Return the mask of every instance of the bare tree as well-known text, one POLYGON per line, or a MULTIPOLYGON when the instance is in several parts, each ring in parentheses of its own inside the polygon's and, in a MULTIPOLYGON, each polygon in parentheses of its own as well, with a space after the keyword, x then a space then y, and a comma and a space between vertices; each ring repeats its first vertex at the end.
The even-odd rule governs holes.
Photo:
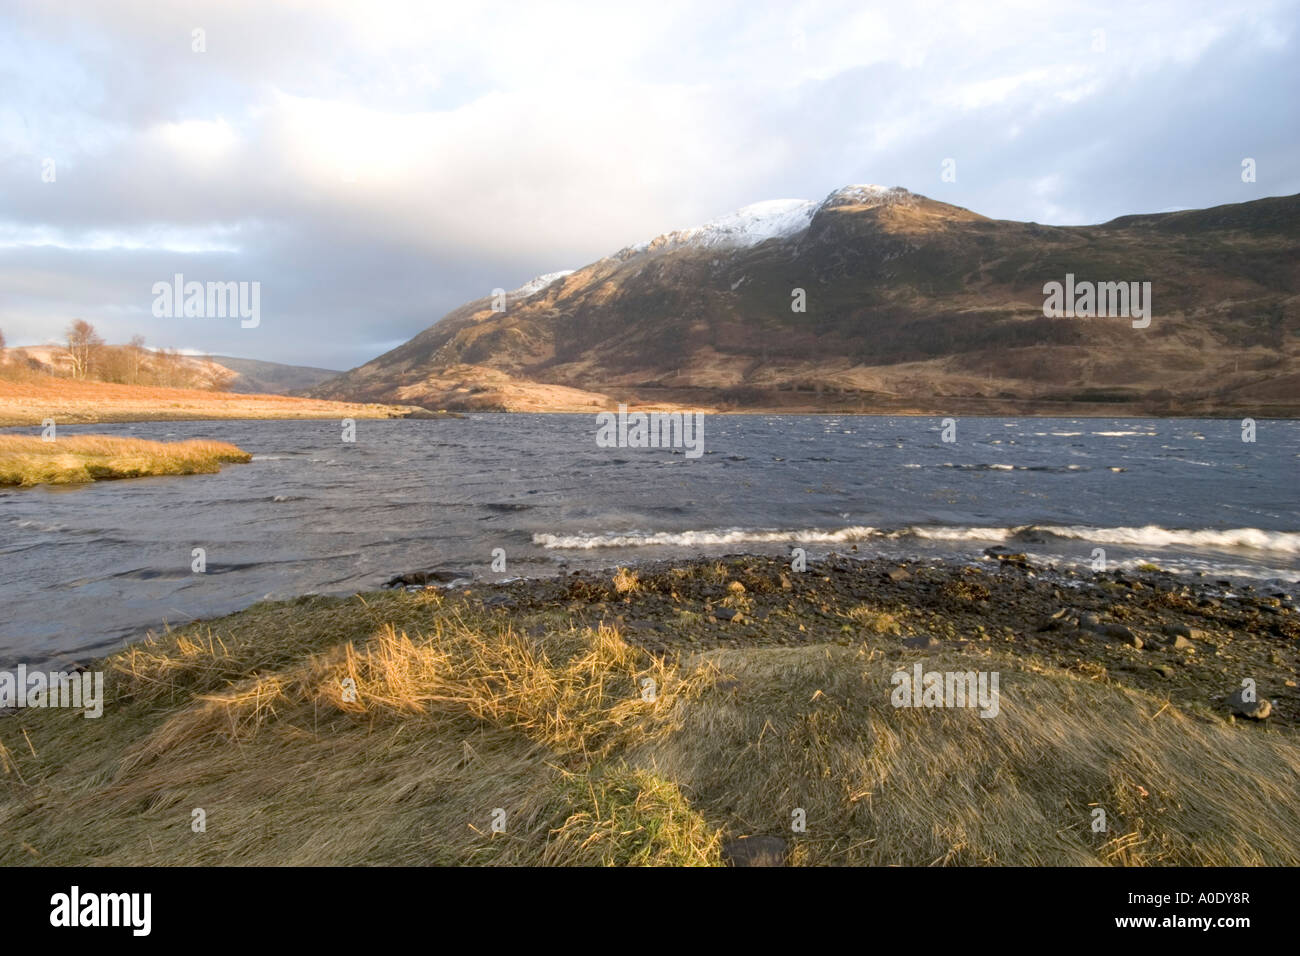
POLYGON ((134 335, 126 347, 126 383, 133 385, 140 384, 141 372, 145 354, 145 338, 140 335, 134 335))
POLYGON ((176 388, 185 387, 185 379, 184 360, 178 350, 163 348, 154 353, 153 360, 157 384, 164 387, 176 388))
POLYGON ((84 320, 79 319, 72 322, 65 332, 66 342, 65 348, 70 358, 74 378, 85 379, 89 374, 96 352, 103 344, 103 340, 96 332, 93 326, 84 320))

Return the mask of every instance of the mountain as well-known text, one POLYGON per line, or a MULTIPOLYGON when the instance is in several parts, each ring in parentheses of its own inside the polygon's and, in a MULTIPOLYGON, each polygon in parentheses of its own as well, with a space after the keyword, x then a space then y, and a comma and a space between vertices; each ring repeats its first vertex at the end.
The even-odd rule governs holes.
POLYGON ((505 311, 494 311, 490 296, 460 306, 398 348, 311 390, 318 397, 463 409, 584 410, 625 402, 727 409, 1016 414, 1224 414, 1297 416, 1300 412, 1300 196, 1270 198, 1209 209, 1124 217, 1099 225, 1065 227, 996 220, 898 188, 850 185, 819 202, 786 199, 759 203, 705 225, 661 235, 571 272, 540 277, 505 297, 505 311), (1150 282, 1151 322, 1139 329, 1128 318, 1045 317, 1045 284, 1072 280, 1079 282, 1150 282))
POLYGON ((330 370, 306 366, 289 365, 252 359, 214 355, 208 357, 212 362, 233 372, 235 377, 226 384, 225 390, 238 393, 277 394, 290 394, 309 389, 339 374, 338 370, 330 370))

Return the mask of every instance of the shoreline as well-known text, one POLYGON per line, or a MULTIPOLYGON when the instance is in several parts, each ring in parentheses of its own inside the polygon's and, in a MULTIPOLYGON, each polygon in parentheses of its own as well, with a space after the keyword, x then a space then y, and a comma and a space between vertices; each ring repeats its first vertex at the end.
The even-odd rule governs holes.
MULTIPOLYGON (((406 411, 397 406, 382 406, 375 409, 367 405, 365 411, 350 410, 344 415, 323 412, 267 415, 216 415, 201 412, 176 414, 169 416, 150 415, 134 416, 128 414, 56 419, 59 426, 105 425, 159 423, 235 421, 336 421, 349 417, 359 420, 419 420, 462 419, 468 416, 463 413, 417 409, 406 411)), ((0 431, 4 430, 42 427, 42 421, 0 419, 0 431)))
POLYGON ((928 410, 910 406, 864 410, 858 408, 765 406, 734 408, 689 403, 677 404, 654 401, 622 400, 596 406, 569 406, 545 409, 524 409, 493 407, 459 407, 431 413, 440 416, 465 417, 471 415, 571 415, 594 416, 603 412, 617 413, 619 404, 626 405, 629 412, 669 412, 729 416, 909 418, 1050 419, 1239 421, 1247 417, 1259 421, 1300 422, 1300 406, 1215 408, 1186 412, 1117 410, 1111 407, 1092 404, 1028 410, 989 408, 961 408, 959 402, 948 408, 928 410))
POLYGON ((113 424, 152 422, 238 420, 319 420, 339 419, 442 418, 463 417, 455 413, 430 411, 417 406, 400 404, 346 403, 284 395, 238 393, 145 386, 130 386, 93 381, 36 378, 17 381, 0 380, 0 428, 40 427, 45 419, 53 419, 58 425, 113 424))
MULTIPOLYGON (((431 409, 420 406, 366 402, 353 403, 301 398, 304 408, 275 409, 274 405, 285 400, 294 401, 294 396, 233 393, 210 393, 217 396, 236 396, 236 400, 225 402, 218 400, 207 407, 167 412, 158 409, 102 411, 84 405, 68 409, 49 404, 14 410, 0 394, 0 429, 40 427, 44 419, 51 416, 60 425, 115 424, 222 421, 332 420, 348 417, 357 419, 426 420, 461 419, 480 415, 507 416, 544 415, 593 417, 603 413, 617 414, 618 405, 532 409, 475 408, 431 409), (219 404, 250 405, 250 410, 219 408, 219 404)), ((1081 407, 1023 409, 953 408, 930 410, 912 408, 863 410, 842 408, 720 408, 703 405, 669 405, 653 402, 637 404, 625 403, 629 412, 670 412, 716 416, 874 418, 941 418, 1007 420, 1221 421, 1238 422, 1246 418, 1261 422, 1300 422, 1300 408, 1211 409, 1184 413, 1123 411, 1109 408, 1081 407)))
POLYGON ((854 403, 797 403, 738 407, 704 400, 665 401, 661 396, 607 395, 600 401, 531 409, 488 404, 481 407, 450 405, 439 410, 402 402, 337 400, 282 394, 256 394, 118 384, 53 378, 0 381, 0 428, 37 427, 48 417, 60 424, 114 424, 219 420, 324 420, 350 417, 360 419, 444 419, 480 415, 564 415, 595 416, 603 412, 616 412, 620 404, 639 412, 662 411, 727 416, 897 418, 1161 420, 1239 421, 1244 418, 1284 422, 1300 420, 1300 405, 1273 402, 1247 406, 1204 404, 1178 410, 1169 405, 1145 406, 1119 402, 1061 403, 954 397, 943 406, 934 403, 880 402, 867 407, 854 403))
POLYGON ((1121 668, 1142 688, 1175 691, 1195 685, 1209 691, 1211 678, 1230 679, 1228 664, 1250 665, 1262 674, 1281 667, 1277 697, 1287 705, 1273 712, 1274 725, 1300 726, 1300 616, 1293 595, 1267 586, 1195 578, 1169 571, 1117 570, 1091 573, 1033 564, 1021 553, 998 547, 985 550, 982 562, 976 555, 907 559, 830 554, 808 559, 807 572, 791 572, 789 559, 749 552, 685 559, 656 559, 560 572, 558 576, 521 578, 499 583, 461 580, 402 585, 399 574, 386 586, 418 594, 426 590, 465 596, 486 606, 524 613, 563 602, 586 623, 629 627, 634 641, 657 653, 688 647, 841 643, 847 612, 865 601, 893 620, 879 625, 900 639, 934 637, 929 649, 988 642, 1024 659, 1037 658, 1072 669, 1086 662, 1121 668), (699 583, 701 576, 726 566, 741 584, 751 575, 757 588, 734 593, 699 583), (795 620, 779 607, 792 601, 818 607, 815 624, 795 620), (622 573, 648 586, 626 596, 611 582, 622 573), (738 611, 726 621, 712 616, 719 607, 738 611), (692 587, 669 585, 680 580, 697 582, 692 587), (1153 668, 1173 667, 1173 676, 1153 668), (822 624, 838 620, 838 630, 822 624))
POLYGON ((1222 597, 1156 572, 1084 576, 1036 570, 1008 551, 983 567, 828 556, 797 573, 778 558, 738 555, 463 587, 424 587, 268 602, 139 641, 87 668, 106 675, 101 719, 66 710, 10 710, 0 721, 7 784, 0 788, 0 816, 15 836, 0 852, 4 864, 104 865, 297 864, 720 865, 1296 865, 1300 860, 1300 807, 1283 797, 1300 781, 1300 619, 1293 604, 1261 593, 1222 597), (893 684, 924 672, 977 674, 985 708, 900 702, 893 684), (1245 675, 1257 681, 1259 702, 1229 700, 1245 675), (211 813, 203 839, 189 832, 190 807, 211 813), (512 821, 502 834, 489 828, 494 806, 512 821), (807 830, 790 832, 791 806, 806 814, 807 830), (1108 830, 1090 827, 1098 805, 1109 815, 1108 830))
POLYGON ((373 589, 342 593, 318 592, 257 601, 241 609, 180 624, 144 628, 138 636, 96 655, 64 654, 35 666, 92 667, 164 636, 235 620, 264 608, 286 608, 313 601, 349 604, 398 594, 417 602, 423 595, 526 618, 560 609, 581 626, 616 628, 634 643, 658 654, 728 646, 799 646, 846 643, 845 635, 926 639, 915 646, 928 650, 984 644, 1025 660, 1036 659, 1068 668, 1117 667, 1137 686, 1178 695, 1195 685, 1215 699, 1212 677, 1230 683, 1229 664, 1249 665, 1259 674, 1280 674, 1270 726, 1300 726, 1300 609, 1295 595, 1266 583, 1197 577, 1172 571, 1123 569, 1089 572, 1032 562, 1022 553, 998 546, 977 554, 920 557, 860 556, 835 552, 808 557, 806 572, 791 571, 789 559, 755 551, 619 562, 494 581, 445 570, 404 572, 373 589), (758 584, 732 592, 708 584, 709 575, 758 584), (866 603, 876 610, 861 622, 849 612, 866 603), (811 622, 797 620, 798 611, 814 609, 811 622))
MULTIPOLYGON (((1018 587, 1031 602, 1006 611, 1012 630, 1035 631, 1042 623, 1033 603, 1043 604, 1043 585, 1052 582, 1053 599, 1067 603, 1076 596, 1094 608, 1100 594, 1114 593, 1116 583, 1141 591, 1181 593, 1211 608, 1222 608, 1224 600, 1255 609, 1246 613, 1267 623, 1276 612, 1295 615, 1300 607, 1300 572, 1288 571, 1270 578, 1240 573, 1238 569, 1214 571, 1174 569, 1136 558, 1112 561, 1110 570, 1099 572, 1002 544, 938 552, 859 553, 855 544, 845 551, 833 546, 806 545, 809 574, 826 563, 858 568, 869 577, 875 570, 924 569, 923 574, 942 579, 984 574, 1003 567, 1023 571, 1018 587)), ((138 624, 119 636, 101 640, 88 647, 41 651, 39 657, 10 657, 10 665, 87 667, 91 661, 106 659, 157 635, 236 617, 263 604, 279 605, 311 600, 348 601, 396 592, 470 596, 491 606, 514 606, 521 594, 524 608, 554 598, 554 584, 569 580, 608 581, 617 573, 658 576, 737 561, 779 568, 793 581, 802 577, 790 571, 787 550, 741 550, 658 556, 623 552, 622 561, 612 554, 593 561, 560 560, 557 564, 509 576, 485 574, 453 565, 375 574, 365 586, 277 594, 196 617, 181 616, 180 623, 165 619, 138 624)), ((1089 637, 1073 615, 1062 625, 1051 624, 1048 629, 1075 628, 1075 637, 1089 637)), ((926 608, 942 617, 952 606, 939 606, 924 594, 926 608)), ((1102 635, 1110 619, 1103 616, 1096 633, 1102 635)), ((1147 644, 1167 637, 1147 633, 1147 644)), ((1178 622, 1172 617, 1163 623, 1173 627, 1178 622)), ((1300 727, 1300 697, 1296 724, 1300 727)))

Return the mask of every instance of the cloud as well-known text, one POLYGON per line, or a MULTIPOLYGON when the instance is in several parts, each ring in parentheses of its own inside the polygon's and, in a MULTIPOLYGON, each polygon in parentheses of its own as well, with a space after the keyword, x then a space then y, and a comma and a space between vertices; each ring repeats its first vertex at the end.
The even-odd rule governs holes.
POLYGON ((1068 4, 1046 11, 1038 3, 875 5, 844 3, 466 4, 310 2, 48 4, 18 0, 0 18, 0 226, 0 325, 11 342, 47 340, 75 315, 95 322, 110 340, 142 332, 152 343, 309 364, 350 366, 370 358, 378 344, 404 340, 468 298, 587 262, 662 232, 704 221, 774 196, 818 198, 851 181, 896 184, 997 217, 1054 222, 1101 221, 1127 212, 1208 205, 1300 191, 1294 6, 1268 2, 1243 12, 1211 3, 1068 4), (261 281, 264 320, 256 331, 207 320, 155 320, 149 313, 151 284, 179 272, 200 280, 261 281), (1245 155, 1259 162, 1259 181, 1247 188, 1238 176, 1245 155), (956 159, 956 182, 939 178, 945 158, 956 159), (41 181, 46 159, 54 162, 55 182, 41 181))

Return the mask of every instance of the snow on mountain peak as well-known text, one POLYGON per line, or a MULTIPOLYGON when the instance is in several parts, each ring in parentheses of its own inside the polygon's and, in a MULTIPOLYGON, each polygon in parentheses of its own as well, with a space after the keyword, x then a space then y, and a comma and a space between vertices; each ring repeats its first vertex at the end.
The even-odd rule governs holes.
POLYGON ((631 247, 630 252, 639 252, 654 247, 689 245, 703 247, 750 247, 772 238, 793 236, 806 229, 817 207, 815 202, 798 199, 781 199, 757 202, 699 226, 670 232, 631 247))
POLYGON ((631 247, 623 252, 635 254, 652 248, 676 247, 681 245, 742 248, 755 246, 771 238, 790 238, 804 233, 819 210, 849 205, 884 205, 913 204, 918 197, 901 187, 888 187, 871 184, 845 186, 831 193, 821 202, 797 199, 768 200, 748 205, 732 213, 696 227, 670 232, 631 247))
POLYGON ((713 220, 698 227, 671 234, 674 238, 678 236, 694 245, 751 247, 773 238, 784 238, 800 233, 807 228, 818 205, 812 201, 796 199, 780 199, 759 202, 748 205, 730 214, 713 220))
POLYGON ((575 270, 563 270, 538 276, 530 280, 509 295, 514 298, 526 297, 540 291, 560 279, 571 274, 575 270))
MULTIPOLYGON (((872 184, 847 185, 834 191, 821 202, 799 199, 777 199, 757 202, 696 227, 672 231, 621 250, 616 256, 624 258, 648 251, 689 246, 704 248, 750 248, 774 238, 787 239, 802 235, 820 210, 846 206, 875 206, 914 205, 920 198, 902 187, 888 187, 872 184)), ((538 276, 510 294, 515 299, 535 294, 574 270, 566 270, 538 276)))
POLYGON ((873 184, 845 186, 832 192, 820 206, 827 208, 833 208, 845 205, 882 205, 915 204, 917 197, 902 187, 886 187, 873 184))

